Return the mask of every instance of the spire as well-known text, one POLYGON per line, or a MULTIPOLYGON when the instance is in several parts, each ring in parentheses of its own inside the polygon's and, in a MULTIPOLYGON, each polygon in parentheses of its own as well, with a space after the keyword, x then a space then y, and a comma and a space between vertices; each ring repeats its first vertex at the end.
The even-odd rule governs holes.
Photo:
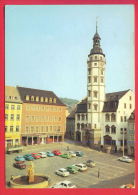
POLYGON ((104 55, 100 46, 100 41, 101 39, 98 33, 98 17, 96 17, 96 31, 93 38, 93 47, 90 52, 90 56, 92 54, 100 54, 104 55))

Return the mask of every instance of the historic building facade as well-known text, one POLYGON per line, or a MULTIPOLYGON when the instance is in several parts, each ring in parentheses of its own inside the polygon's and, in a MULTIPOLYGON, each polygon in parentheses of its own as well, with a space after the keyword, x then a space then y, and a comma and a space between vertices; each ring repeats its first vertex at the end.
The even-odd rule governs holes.
POLYGON ((101 39, 97 31, 97 25, 96 28, 96 32, 93 38, 93 47, 90 52, 88 56, 87 65, 87 97, 79 103, 77 104, 77 108, 75 114, 75 128, 74 139, 92 147, 103 147, 109 144, 113 150, 122 150, 122 145, 123 139, 126 145, 127 141, 128 119, 135 108, 135 103, 134 94, 132 90, 128 90, 124 91, 109 93, 105 94, 105 66, 106 62, 105 55, 102 50, 100 44, 101 39))
POLYGON ((6 86, 5 89, 5 147, 9 147, 17 145, 20 145, 21 141, 21 128, 22 110, 22 102, 20 98, 20 96, 16 88, 17 87, 6 86))
POLYGON ((130 155, 134 156, 135 154, 135 114, 136 113, 132 112, 131 115, 128 120, 128 124, 127 139, 127 147, 128 155, 130 155))
POLYGON ((64 136, 66 128, 66 107, 54 93, 50 91, 46 91, 37 89, 26 88, 22 87, 17 87, 19 93, 22 101, 23 102, 22 107, 22 117, 21 136, 22 144, 25 145, 42 144, 52 142, 59 142, 64 140, 64 136))

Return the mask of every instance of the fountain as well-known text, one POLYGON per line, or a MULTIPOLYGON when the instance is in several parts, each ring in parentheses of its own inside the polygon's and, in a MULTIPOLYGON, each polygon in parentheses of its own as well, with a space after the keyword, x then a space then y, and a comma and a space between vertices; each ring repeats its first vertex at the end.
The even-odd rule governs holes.
POLYGON ((49 177, 45 176, 46 175, 35 174, 34 171, 34 166, 32 161, 30 165, 28 165, 27 171, 27 175, 21 176, 11 176, 11 178, 9 182, 11 188, 47 188, 49 184, 49 177))

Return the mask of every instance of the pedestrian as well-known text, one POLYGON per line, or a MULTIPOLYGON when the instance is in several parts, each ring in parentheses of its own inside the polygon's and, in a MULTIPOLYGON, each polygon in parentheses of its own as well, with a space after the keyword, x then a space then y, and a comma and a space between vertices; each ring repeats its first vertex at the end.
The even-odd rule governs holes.
POLYGON ((100 168, 98 168, 98 178, 100 178, 100 168))
POLYGON ((67 146, 67 151, 69 151, 69 146, 67 146))

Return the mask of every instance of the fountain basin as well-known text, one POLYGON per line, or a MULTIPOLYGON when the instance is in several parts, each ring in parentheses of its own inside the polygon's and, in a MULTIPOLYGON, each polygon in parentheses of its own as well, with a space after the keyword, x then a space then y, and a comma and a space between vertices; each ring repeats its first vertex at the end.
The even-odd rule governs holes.
POLYGON ((45 176, 46 175, 35 174, 34 177, 34 182, 30 183, 28 181, 28 176, 12 176, 12 177, 9 182, 11 188, 47 188, 49 184, 49 177, 45 176))

